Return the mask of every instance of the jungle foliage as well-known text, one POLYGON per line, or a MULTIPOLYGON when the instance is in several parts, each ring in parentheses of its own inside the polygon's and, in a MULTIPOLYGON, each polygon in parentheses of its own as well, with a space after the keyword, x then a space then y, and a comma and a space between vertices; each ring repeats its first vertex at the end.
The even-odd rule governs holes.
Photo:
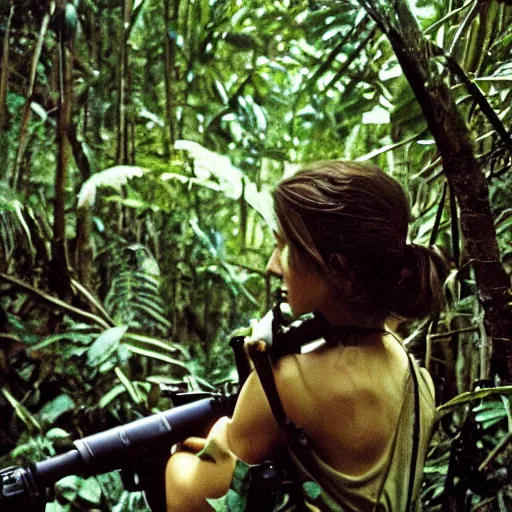
MULTIPOLYGON (((512 102, 512 6, 505 0, 410 0, 413 18, 406 0, 273 1, 237 0, 1 0, 0 9, 0 355, 0 467, 40 459, 69 449, 70 440, 170 407, 159 386, 189 390, 229 388, 237 382, 227 341, 232 331, 264 313, 272 301, 273 282, 262 272, 272 247, 270 187, 302 162, 333 158, 372 160, 402 182, 410 197, 413 218, 410 241, 435 246, 447 262, 444 310, 429 322, 397 327, 436 378, 440 419, 427 463, 422 498, 426 510, 508 510, 512 505, 509 466, 512 425, 510 374, 498 375, 492 362, 490 314, 502 315, 505 326, 512 314, 510 290, 502 290, 502 309, 490 308, 480 280, 481 272, 465 219, 481 213, 481 204, 468 205, 463 193, 475 185, 459 168, 459 181, 449 178, 438 135, 417 91, 432 84, 414 84, 396 48, 414 31, 401 20, 420 24, 421 55, 465 122, 490 204, 492 222, 485 235, 496 242, 499 254, 489 278, 502 271, 509 287, 512 264, 511 152, 510 125, 512 102)), ((56 499, 46 510, 146 510, 139 494, 124 491, 117 473, 89 479, 70 477, 56 485, 56 499)), ((497 368, 512 368, 512 359, 497 368)))

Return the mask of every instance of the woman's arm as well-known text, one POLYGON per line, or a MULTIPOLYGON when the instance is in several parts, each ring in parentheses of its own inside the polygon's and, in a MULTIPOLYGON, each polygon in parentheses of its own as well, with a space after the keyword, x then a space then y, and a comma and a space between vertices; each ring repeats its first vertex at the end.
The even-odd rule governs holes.
POLYGON ((171 457, 166 469, 166 492, 168 512, 211 510, 205 499, 219 497, 225 494, 229 489, 237 457, 250 464, 259 463, 272 456, 283 442, 282 435, 272 413, 265 394, 257 375, 253 372, 246 381, 239 396, 232 419, 222 418, 212 429, 206 443, 213 439, 222 448, 213 461, 198 458, 194 453, 178 452, 171 457))
POLYGON ((254 371, 247 380, 242 390, 228 429, 228 437, 231 450, 241 459, 250 464, 258 464, 271 457, 285 441, 284 437, 277 424, 258 376, 254 371))

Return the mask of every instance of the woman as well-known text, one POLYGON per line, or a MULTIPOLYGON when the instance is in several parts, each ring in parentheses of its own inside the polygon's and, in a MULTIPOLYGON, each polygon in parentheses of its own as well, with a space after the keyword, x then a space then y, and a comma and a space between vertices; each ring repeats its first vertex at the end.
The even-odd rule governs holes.
MULTIPOLYGON (((410 360, 399 341, 383 327, 391 314, 403 318, 425 317, 436 306, 440 292, 436 256, 431 250, 406 243, 410 215, 407 199, 400 185, 376 167, 353 162, 327 161, 313 164, 279 184, 274 193, 275 210, 279 227, 276 246, 266 270, 282 278, 293 314, 297 316, 309 312, 321 313, 333 328, 320 346, 311 352, 280 358, 273 368, 278 394, 287 417, 304 430, 312 446, 310 457, 306 460, 289 449, 289 455, 307 499, 321 510, 389 511, 398 512, 413 508, 419 496, 421 475, 435 413, 433 384, 427 373, 410 360)), ((192 452, 202 450, 199 457, 189 452, 177 452, 169 461, 166 472, 167 511, 226 510, 226 503, 240 504, 248 494, 247 472, 254 466, 287 449, 287 439, 278 426, 258 376, 253 372, 243 387, 232 419, 223 418, 214 426, 207 440, 192 438, 184 444, 192 452)))

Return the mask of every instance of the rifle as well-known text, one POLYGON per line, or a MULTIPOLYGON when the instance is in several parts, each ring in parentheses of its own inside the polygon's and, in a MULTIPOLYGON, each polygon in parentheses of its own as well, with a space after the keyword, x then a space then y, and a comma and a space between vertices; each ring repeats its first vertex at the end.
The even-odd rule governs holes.
MULTIPOLYGON (((73 450, 26 467, 10 467, 0 471, 0 511, 5 512, 28 510, 35 512, 44 512, 47 499, 47 490, 61 479, 69 475, 92 476, 116 470, 121 470, 125 487, 129 490, 142 490, 152 512, 165 512, 165 467, 170 456, 171 447, 191 436, 205 436, 216 420, 223 416, 232 416, 238 394, 228 395, 222 393, 182 393, 174 396, 173 402, 191 402, 75 441, 73 450)), ((286 354, 299 352, 303 344, 321 337, 326 325, 325 320, 318 315, 290 325, 282 309, 286 297, 279 289, 275 306, 262 320, 259 334, 268 343, 270 356, 274 359, 286 354)), ((250 365, 244 347, 244 336, 235 336, 229 341, 235 356, 235 361, 239 376, 239 388, 243 385, 250 372, 250 365)))
POLYGON ((138 484, 145 492, 148 504, 153 511, 165 511, 164 480, 165 465, 170 455, 171 446, 193 435, 202 435, 223 415, 230 414, 232 408, 229 397, 220 395, 206 398, 184 405, 75 441, 73 450, 37 463, 28 467, 11 467, 0 471, 0 511, 7 512, 22 510, 45 511, 46 489, 52 486, 59 480, 68 475, 79 475, 87 477, 120 469, 131 472, 135 470, 140 479, 138 484))

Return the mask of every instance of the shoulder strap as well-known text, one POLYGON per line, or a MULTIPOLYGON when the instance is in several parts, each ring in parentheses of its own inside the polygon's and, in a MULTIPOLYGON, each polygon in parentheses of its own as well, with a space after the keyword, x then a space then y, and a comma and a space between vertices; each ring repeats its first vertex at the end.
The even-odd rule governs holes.
POLYGON ((416 371, 411 355, 406 351, 409 362, 410 373, 413 381, 414 403, 414 416, 413 437, 411 461, 409 476, 409 482, 406 512, 410 512, 412 503, 412 497, 414 488, 416 471, 418 449, 419 445, 420 415, 419 389, 416 371))
POLYGON ((248 342, 247 347, 249 355, 254 365, 272 411, 274 417, 279 427, 286 433, 288 442, 295 453, 307 462, 310 457, 310 443, 303 429, 298 427, 287 417, 282 405, 276 386, 267 345, 264 341, 248 342))

